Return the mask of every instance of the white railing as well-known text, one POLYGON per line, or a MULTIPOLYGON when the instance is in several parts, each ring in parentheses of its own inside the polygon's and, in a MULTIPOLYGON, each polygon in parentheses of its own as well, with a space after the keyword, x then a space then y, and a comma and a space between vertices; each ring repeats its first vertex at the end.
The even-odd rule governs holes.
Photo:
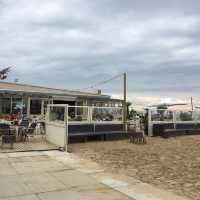
POLYGON ((48 141, 57 145, 65 149, 67 149, 68 137, 68 126, 71 124, 82 124, 86 123, 90 124, 113 123, 118 123, 122 124, 123 122, 123 109, 120 107, 97 107, 91 106, 93 107, 87 106, 69 106, 66 104, 51 104, 47 106, 46 121, 46 137, 48 141))
POLYGON ((104 107, 86 106, 68 106, 68 123, 110 123, 122 123, 123 113, 123 109, 120 107, 104 107))
POLYGON ((199 110, 187 111, 183 111, 164 109, 149 109, 148 112, 148 135, 151 136, 153 135, 153 125, 156 124, 160 124, 173 123, 174 125, 175 128, 176 126, 176 124, 185 124, 200 123, 200 112, 199 110))
POLYGON ((47 106, 46 121, 46 137, 47 141, 56 145, 64 149, 65 150, 67 150, 68 130, 67 126, 68 116, 66 113, 68 113, 68 106, 66 105, 55 105, 51 104, 47 106))

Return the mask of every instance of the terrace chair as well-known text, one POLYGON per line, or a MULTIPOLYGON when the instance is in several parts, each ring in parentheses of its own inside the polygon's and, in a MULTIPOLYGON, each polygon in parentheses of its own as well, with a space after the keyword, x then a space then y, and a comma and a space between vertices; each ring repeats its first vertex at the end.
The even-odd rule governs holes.
POLYGON ((23 130, 24 141, 28 140, 29 142, 29 138, 32 137, 33 139, 34 135, 34 134, 37 124, 38 123, 34 122, 33 123, 32 122, 28 128, 23 130))
POLYGON ((29 125, 29 120, 27 119, 22 119, 22 120, 19 125, 21 127, 25 127, 26 129, 29 125))
POLYGON ((29 126, 29 120, 27 119, 22 119, 19 125, 18 134, 19 137, 20 135, 21 139, 19 140, 23 140, 24 132, 24 130, 28 128, 29 126))
POLYGON ((2 149, 4 146, 4 144, 10 144, 10 148, 13 149, 14 141, 15 143, 16 138, 14 133, 10 127, 10 125, 6 124, 0 124, 0 134, 2 137, 2 149))
POLYGON ((46 132, 45 127, 45 122, 39 122, 40 134, 40 136, 41 134, 43 138, 44 137, 46 132))

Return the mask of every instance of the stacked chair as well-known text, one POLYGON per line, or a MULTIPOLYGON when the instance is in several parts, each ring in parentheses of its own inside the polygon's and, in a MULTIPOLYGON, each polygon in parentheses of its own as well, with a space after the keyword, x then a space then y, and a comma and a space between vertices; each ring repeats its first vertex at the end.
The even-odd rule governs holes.
POLYGON ((0 134, 2 138, 2 149, 4 146, 4 144, 10 144, 10 148, 13 149, 14 143, 16 141, 16 137, 13 129, 11 129, 9 124, 5 124, 3 123, 1 124, 0 125, 0 134))

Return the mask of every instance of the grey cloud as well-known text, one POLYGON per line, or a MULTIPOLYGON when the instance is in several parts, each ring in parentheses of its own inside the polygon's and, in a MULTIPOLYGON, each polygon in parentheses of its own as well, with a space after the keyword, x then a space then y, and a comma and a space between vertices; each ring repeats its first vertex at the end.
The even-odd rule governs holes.
MULTIPOLYGON (((172 94, 175 96, 192 93, 195 95, 200 92, 198 75, 200 71, 200 44, 200 13, 199 15, 200 2, 196 0, 191 1, 181 0, 160 1, 160 0, 139 1, 133 0, 117 0, 85 1, 77 0, 71 1, 59 0, 55 1, 47 0, 42 1, 36 0, 31 1, 20 0, 15 3, 11 0, 0 0, 0 65, 5 66, 14 66, 9 78, 12 82, 16 77, 22 82, 74 89, 79 88, 83 88, 103 80, 122 72, 127 71, 128 75, 128 91, 131 97, 134 93, 141 96, 162 95, 172 94)), ((98 86, 108 93, 121 94, 122 89, 121 86, 122 81, 119 79, 107 85, 98 86)))

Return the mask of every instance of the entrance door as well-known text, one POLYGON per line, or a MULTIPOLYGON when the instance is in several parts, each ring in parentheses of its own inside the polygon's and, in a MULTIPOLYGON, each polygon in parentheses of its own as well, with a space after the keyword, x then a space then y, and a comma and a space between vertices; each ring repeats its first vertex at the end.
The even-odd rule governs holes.
POLYGON ((67 104, 71 106, 75 106, 75 101, 71 101, 59 100, 53 100, 53 104, 67 104))

